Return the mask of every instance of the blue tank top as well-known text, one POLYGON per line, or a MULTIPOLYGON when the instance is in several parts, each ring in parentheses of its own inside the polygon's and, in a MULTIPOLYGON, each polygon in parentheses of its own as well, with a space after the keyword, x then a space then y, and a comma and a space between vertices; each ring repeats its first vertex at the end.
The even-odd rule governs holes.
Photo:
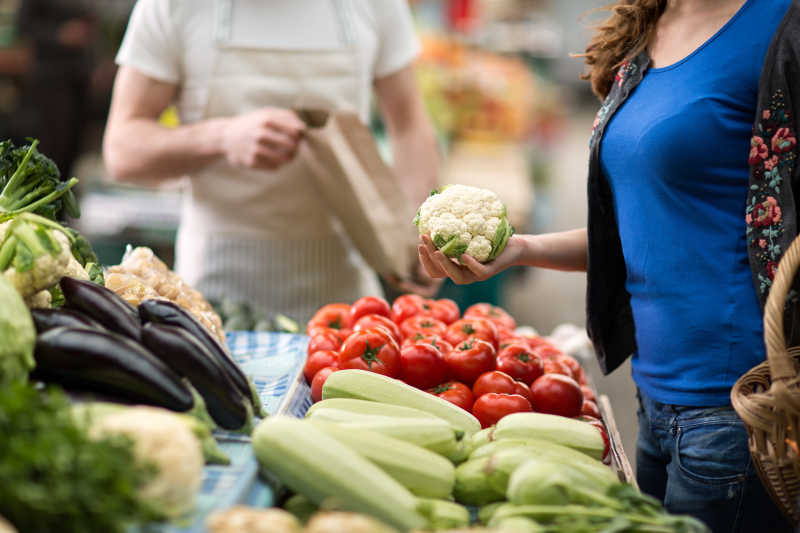
POLYGON ((666 67, 648 69, 643 79, 608 123, 601 146, 601 164, 614 196, 614 206, 627 272, 626 288, 630 294, 638 347, 632 362, 633 379, 645 394, 660 402, 680 405, 711 406, 728 404, 731 387, 738 377, 765 358, 762 316, 753 283, 747 254, 745 208, 749 175, 748 156, 761 70, 771 39, 790 4, 790 0, 749 0, 716 34, 684 59, 666 67))

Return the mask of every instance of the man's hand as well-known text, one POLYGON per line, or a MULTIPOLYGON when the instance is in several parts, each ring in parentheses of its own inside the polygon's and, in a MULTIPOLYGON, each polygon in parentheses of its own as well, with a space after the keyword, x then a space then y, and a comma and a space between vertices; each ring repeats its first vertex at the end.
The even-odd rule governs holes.
POLYGON ((223 139, 223 147, 227 161, 233 166, 252 169, 274 170, 287 163, 295 157, 305 124, 290 110, 275 108, 265 108, 228 119, 225 128, 223 139))
POLYGON ((394 276, 388 276, 384 278, 394 289, 403 293, 412 293, 429 299, 435 297, 442 285, 444 280, 440 278, 432 278, 427 273, 420 262, 417 262, 414 268, 411 279, 407 280, 402 280, 394 276))

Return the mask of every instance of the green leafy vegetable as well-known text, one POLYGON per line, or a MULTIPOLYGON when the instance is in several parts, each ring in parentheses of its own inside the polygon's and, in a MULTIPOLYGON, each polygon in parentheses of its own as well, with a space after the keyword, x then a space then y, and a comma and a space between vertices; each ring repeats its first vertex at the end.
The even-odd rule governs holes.
POLYGON ((130 439, 119 436, 90 439, 68 414, 68 400, 57 388, 41 392, 23 383, 0 387, 0 477, 0 513, 20 531, 28 533, 101 531, 105 533, 122 533, 128 525, 158 518, 157 513, 138 499, 138 489, 155 476, 154 469, 135 462, 130 439))
POLYGON ((59 170, 53 161, 37 150, 38 141, 34 140, 28 145, 17 147, 9 140, 0 142, 0 222, 18 213, 32 212, 53 220, 59 219, 64 211, 73 218, 80 217, 80 212, 77 202, 71 189, 78 181, 75 177, 62 182, 59 170))

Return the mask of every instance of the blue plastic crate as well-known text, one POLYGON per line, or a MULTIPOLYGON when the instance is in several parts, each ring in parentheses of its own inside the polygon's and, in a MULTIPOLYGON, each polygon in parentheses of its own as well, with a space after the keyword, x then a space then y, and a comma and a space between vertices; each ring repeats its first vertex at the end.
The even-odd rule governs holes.
MULTIPOLYGON (((271 414, 284 414, 302 418, 311 404, 310 389, 303 376, 308 339, 305 335, 245 331, 227 333, 227 342, 233 356, 245 372, 254 382, 266 411, 271 414)), ((205 475, 202 489, 197 495, 193 514, 178 524, 159 526, 154 530, 165 533, 205 533, 204 520, 211 512, 238 504, 260 507, 267 507, 273 505, 274 497, 271 488, 258 477, 258 468, 248 436, 219 430, 215 435, 223 451, 231 457, 231 464, 226 466, 213 465, 205 467, 205 475)))

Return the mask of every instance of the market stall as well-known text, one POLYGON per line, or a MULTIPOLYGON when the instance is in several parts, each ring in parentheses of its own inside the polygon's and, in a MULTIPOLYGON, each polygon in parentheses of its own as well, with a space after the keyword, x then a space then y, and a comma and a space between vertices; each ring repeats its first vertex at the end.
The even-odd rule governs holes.
MULTIPOLYGON (((0 331, 3 335, 0 370, 0 431, 9 437, 0 442, 0 471, 9 482, 0 486, 0 514, 20 531, 85 531, 88 523, 112 533, 137 524, 163 532, 299 531, 304 521, 309 531, 367 531, 446 530, 481 523, 497 531, 567 531, 578 522, 586 531, 613 525, 629 532, 646 523, 663 531, 705 531, 690 518, 669 515, 636 488, 608 400, 596 393, 578 359, 591 347, 581 330, 565 328, 544 337, 528 326, 521 326, 502 308, 481 302, 462 311, 453 301, 406 294, 391 302, 375 296, 324 305, 303 328, 284 315, 247 323, 278 331, 225 331, 224 325, 244 324, 243 305, 219 304, 220 313, 147 248, 129 249, 118 265, 99 269, 89 241, 56 221, 63 208, 79 216, 79 207, 68 194, 75 181, 57 184, 50 161, 32 145, 19 147, 1 144, 0 331)), ((432 234, 442 252, 460 254, 464 248, 484 261, 501 252, 511 232, 502 203, 492 192, 456 185, 430 197, 419 209, 419 231, 432 234), (463 233, 450 236, 430 216, 459 194, 471 211, 497 209, 497 229, 466 243, 463 233)))

